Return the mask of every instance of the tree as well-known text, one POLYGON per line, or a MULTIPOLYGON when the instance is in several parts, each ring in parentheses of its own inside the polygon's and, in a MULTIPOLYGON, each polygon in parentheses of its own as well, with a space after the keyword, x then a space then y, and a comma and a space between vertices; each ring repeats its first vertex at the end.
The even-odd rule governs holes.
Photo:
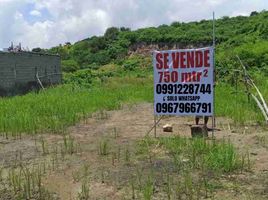
POLYGON ((257 11, 252 11, 254 12, 251 12, 250 16, 255 16, 259 14, 257 11))
POLYGON ((120 31, 123 32, 127 32, 131 31, 131 29, 127 27, 120 27, 120 31))
POLYGON ((105 38, 109 40, 113 40, 117 39, 118 36, 120 31, 119 30, 119 29, 115 27, 111 27, 107 29, 104 35, 105 38))
POLYGON ((176 27, 180 27, 182 24, 179 22, 173 22, 172 21, 171 26, 176 27))
POLYGON ((42 49, 39 47, 35 48, 34 49, 33 47, 32 52, 37 52, 38 53, 42 52, 42 49))
POLYGON ((92 53, 95 53, 106 48, 106 42, 104 38, 105 37, 97 37, 95 36, 91 38, 88 42, 90 48, 92 53))

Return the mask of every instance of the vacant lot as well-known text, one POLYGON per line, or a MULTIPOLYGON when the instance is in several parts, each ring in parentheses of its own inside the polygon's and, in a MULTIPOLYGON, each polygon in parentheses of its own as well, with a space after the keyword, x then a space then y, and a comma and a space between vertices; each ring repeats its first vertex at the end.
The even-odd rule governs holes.
POLYGON ((222 130, 215 132, 216 140, 211 140, 211 135, 208 140, 190 138, 190 125, 195 121, 191 118, 166 117, 162 120, 157 128, 157 138, 153 138, 153 133, 148 137, 144 137, 153 124, 153 111, 152 104, 144 103, 124 107, 117 111, 105 111, 97 112, 77 125, 69 128, 64 135, 56 135, 48 134, 29 136, 23 136, 20 140, 0 138, 0 160, 1 168, 0 199, 254 199, 268 199, 268 131, 256 125, 246 126, 234 126, 231 120, 224 118, 217 118, 217 127, 222 130), (167 123, 174 124, 174 130, 172 134, 162 132, 162 126, 167 123))

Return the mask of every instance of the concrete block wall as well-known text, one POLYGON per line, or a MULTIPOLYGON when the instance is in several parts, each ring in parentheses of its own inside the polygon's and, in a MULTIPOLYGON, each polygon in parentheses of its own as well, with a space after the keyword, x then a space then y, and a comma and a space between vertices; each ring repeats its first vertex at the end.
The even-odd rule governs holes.
POLYGON ((62 81, 60 56, 34 53, 26 52, 19 52, 15 53, 11 52, 5 53, 7 52, 0 52, 0 91, 4 91, 11 92, 17 87, 30 87, 30 85, 37 85, 36 79, 36 75, 37 71, 40 78, 41 82, 45 85, 58 84, 62 81))

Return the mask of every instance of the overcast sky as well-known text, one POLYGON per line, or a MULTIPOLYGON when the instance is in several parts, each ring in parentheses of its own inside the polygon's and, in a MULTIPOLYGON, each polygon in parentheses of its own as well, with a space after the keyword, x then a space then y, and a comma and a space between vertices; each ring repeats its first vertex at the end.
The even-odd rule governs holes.
POLYGON ((217 18, 224 16, 248 15, 253 11, 268 10, 268 0, 0 0, 0 49, 9 46, 12 40, 17 45, 20 41, 23 47, 27 47, 31 48, 36 47, 48 48, 66 42, 74 42, 95 35, 102 35, 105 31, 107 27, 116 26, 120 27, 123 26, 133 29, 150 26, 157 26, 163 24, 169 24, 174 21, 182 21, 186 22, 195 20, 210 19, 214 9, 217 18))

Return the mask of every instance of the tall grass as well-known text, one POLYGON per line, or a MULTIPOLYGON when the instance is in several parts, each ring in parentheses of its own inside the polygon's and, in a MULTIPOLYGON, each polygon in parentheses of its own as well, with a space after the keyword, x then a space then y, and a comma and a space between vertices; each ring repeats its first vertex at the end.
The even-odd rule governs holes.
MULTIPOLYGON (((179 158, 179 160, 185 160, 192 168, 197 169, 210 170, 218 172, 229 172, 246 167, 243 161, 244 157, 241 155, 237 154, 236 150, 230 141, 220 140, 222 141, 209 141, 202 138, 197 138, 191 139, 180 137, 175 137, 171 138, 160 138, 161 143, 166 147, 174 159, 174 163, 177 162, 176 158, 179 158)), ((176 165, 180 167, 183 165, 176 165)))
MULTIPOLYGON (((249 101, 248 102, 248 97, 245 92, 243 87, 239 87, 239 88, 236 92, 236 89, 230 85, 221 83, 221 84, 217 85, 216 87, 215 106, 215 110, 216 116, 226 116, 232 119, 236 122, 242 124, 249 122, 260 122, 258 123, 264 122, 264 118, 260 110, 257 106, 256 102, 250 97, 249 101)), ((268 95, 267 89, 264 88, 265 83, 261 88, 265 98, 267 99, 268 95)))
POLYGON ((152 91, 152 78, 135 78, 126 77, 124 78, 114 78, 101 85, 95 86, 91 89, 80 88, 69 85, 63 85, 56 88, 48 89, 37 94, 35 93, 31 93, 24 96, 19 96, 11 98, 4 98, 0 100, 0 133, 15 136, 20 133, 34 134, 38 133, 47 132, 57 133, 62 132, 69 126, 88 116, 95 111, 102 109, 110 110, 119 108, 122 103, 133 103, 141 101, 151 101, 153 97, 153 93, 147 91, 152 91))
POLYGON ((46 190, 42 184, 42 177, 44 174, 41 164, 39 164, 35 167, 27 167, 22 165, 18 168, 12 168, 8 170, 7 182, 11 189, 11 193, 15 200, 16 199, 54 199, 52 194, 51 194, 46 190))
MULTIPOLYGON (((24 96, 20 96, 9 98, 4 98, 0 99, 0 133, 9 136, 20 136, 21 133, 32 134, 48 132, 55 133, 60 133, 65 131, 67 127, 73 125, 84 118, 87 118, 90 114, 99 110, 110 110, 119 108, 124 103, 134 103, 144 101, 153 102, 153 85, 152 76, 145 78, 138 78, 134 76, 108 78, 104 83, 95 85, 90 89, 86 89, 71 85, 63 85, 58 87, 45 90, 38 93, 31 93, 24 96)), ((247 96, 241 88, 237 94, 233 87, 227 84, 220 83, 216 87, 216 116, 226 116, 232 118, 235 122, 242 123, 250 121, 255 122, 259 122, 263 121, 263 117, 256 105, 254 101, 248 102, 247 96)), ((261 76, 257 80, 262 80, 261 91, 263 91, 265 99, 268 95, 267 87, 268 83, 265 77, 261 76)))

